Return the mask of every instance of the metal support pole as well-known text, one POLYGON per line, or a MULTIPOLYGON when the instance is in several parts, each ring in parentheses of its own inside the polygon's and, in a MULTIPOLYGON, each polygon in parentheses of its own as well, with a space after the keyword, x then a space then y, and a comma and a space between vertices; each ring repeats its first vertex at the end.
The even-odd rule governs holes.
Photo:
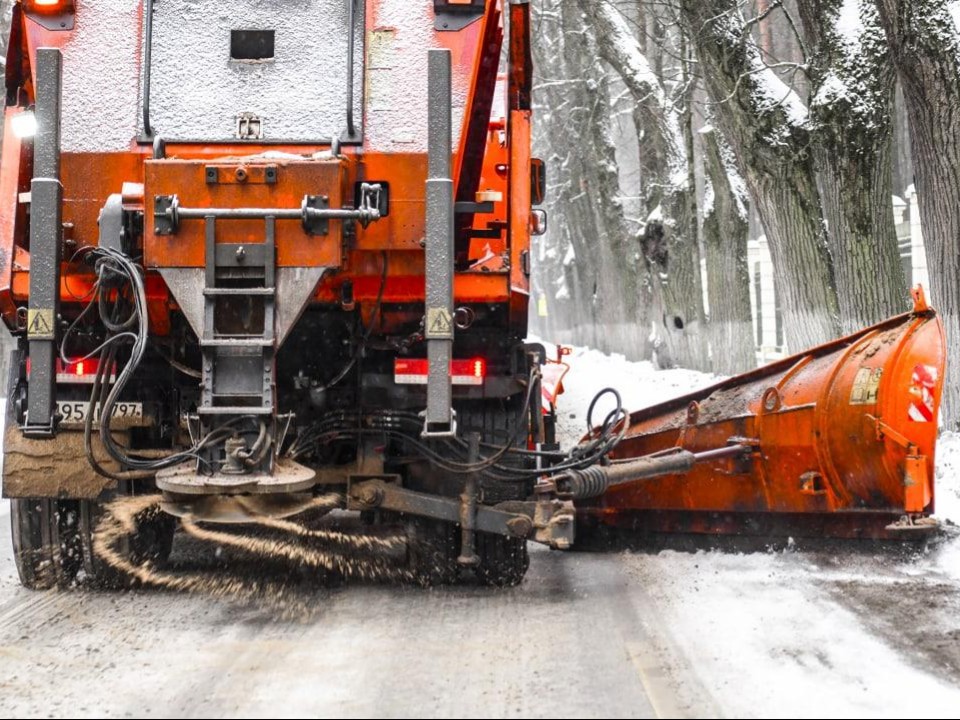
POLYGON ((425 267, 426 303, 425 331, 428 359, 427 405, 423 437, 447 437, 455 435, 456 429, 453 409, 450 370, 454 332, 453 313, 454 194, 451 173, 451 52, 446 49, 430 49, 428 53, 428 171, 426 183, 426 234, 425 267))
MULTIPOLYGON (((479 495, 479 482, 478 473, 471 473, 467 477, 460 499, 461 549, 458 561, 461 566, 472 567, 478 565, 480 560, 475 548, 476 518, 479 495)), ((468 462, 474 465, 479 459, 479 452, 480 434, 476 432, 469 432, 466 437, 468 444, 468 462)))
POLYGON ((60 50, 53 48, 39 48, 36 57, 35 111, 37 126, 33 149, 34 174, 31 184, 30 231, 31 269, 29 279, 29 300, 27 330, 29 345, 30 371, 27 393, 28 414, 24 434, 48 438, 53 435, 56 404, 55 390, 57 349, 57 324, 59 315, 62 224, 62 186, 60 180, 60 139, 62 56, 60 50))

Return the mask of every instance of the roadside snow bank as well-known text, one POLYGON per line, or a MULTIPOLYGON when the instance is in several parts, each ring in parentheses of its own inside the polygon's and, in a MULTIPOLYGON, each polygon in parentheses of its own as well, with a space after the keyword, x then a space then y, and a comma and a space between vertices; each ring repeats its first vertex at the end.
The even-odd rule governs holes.
POLYGON ((950 520, 960 526, 960 434, 953 432, 943 432, 937 444, 936 467, 936 489, 935 504, 937 517, 950 520))
MULTIPOLYGON (((712 375, 684 369, 659 370, 649 361, 629 361, 621 354, 609 355, 597 350, 573 346, 571 355, 564 358, 571 368, 564 381, 564 392, 558 402, 558 438, 564 448, 575 445, 587 430, 587 411, 592 400, 604 388, 614 388, 621 394, 623 405, 630 412, 657 404, 718 382, 722 378, 712 375)), ((614 406, 612 397, 608 396, 595 409, 594 416, 599 422, 614 406)), ((555 347, 544 342, 551 357, 556 358, 555 347)))

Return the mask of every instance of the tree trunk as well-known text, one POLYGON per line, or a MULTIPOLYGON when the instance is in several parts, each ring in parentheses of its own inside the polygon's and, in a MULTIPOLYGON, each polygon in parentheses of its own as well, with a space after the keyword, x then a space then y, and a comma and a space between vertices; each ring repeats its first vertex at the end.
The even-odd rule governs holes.
POLYGON ((872 0, 859 0, 859 18, 844 17, 841 24, 840 12, 851 8, 841 0, 797 0, 808 46, 812 81, 810 106, 812 147, 823 214, 827 224, 843 334, 849 333, 909 309, 909 296, 900 259, 892 206, 892 115, 895 72, 872 0))
MULTIPOLYGON (((942 317, 946 331, 950 358, 956 358, 960 340, 960 188, 960 39, 948 6, 938 0, 875 0, 899 75, 907 110, 923 234, 930 276, 933 303, 942 317)), ((956 429, 960 420, 960 362, 948 362, 942 409, 944 427, 956 429)))
POLYGON ((581 7, 588 15, 599 39, 598 48, 601 57, 617 71, 637 103, 635 118, 641 143, 646 205, 651 208, 641 242, 642 251, 650 271, 654 310, 653 317, 660 346, 657 353, 658 363, 663 366, 679 365, 696 369, 707 369, 706 340, 703 334, 705 322, 697 236, 696 194, 683 126, 690 118, 668 101, 665 90, 641 50, 640 44, 618 10, 609 4, 580 0, 581 7))
POLYGON ((806 126, 806 111, 798 97, 764 66, 758 49, 753 45, 737 0, 679 0, 682 20, 698 51, 701 73, 715 109, 717 123, 733 149, 739 167, 761 215, 771 251, 788 346, 795 351, 825 342, 839 335, 838 306, 812 161, 809 151, 810 138, 806 126))
POLYGON ((709 309, 709 330, 713 372, 730 375, 742 373, 757 366, 750 299, 750 275, 747 257, 747 244, 749 228, 747 192, 736 169, 732 152, 714 130, 706 127, 701 133, 707 184, 704 202, 703 236, 706 262, 709 309))
POLYGON ((773 23, 769 15, 772 11, 770 0, 757 0, 756 5, 756 9, 757 15, 763 18, 758 22, 759 44, 765 60, 775 57, 773 34, 773 23))
POLYGON ((893 144, 894 150, 893 173, 893 190, 895 194, 906 200, 907 188, 914 184, 914 175, 912 153, 909 134, 909 124, 901 85, 899 80, 896 84, 893 115, 894 123, 894 135, 893 144))
MULTIPOLYGON (((620 199, 616 159, 610 136, 610 104, 605 73, 597 60, 593 27, 586 27, 576 0, 549 0, 536 8, 538 27, 544 28, 543 41, 534 44, 537 79, 535 98, 540 109, 535 124, 538 147, 549 147, 550 188, 546 207, 551 220, 548 236, 540 240, 549 242, 554 260, 553 277, 563 276, 570 299, 563 303, 574 312, 564 322, 572 331, 570 340, 639 359, 648 355, 646 317, 638 299, 639 274, 620 199), (574 268, 561 263, 572 247, 574 268), (576 142, 564 142, 559 138, 576 138, 576 142)), ((557 284, 549 278, 543 278, 546 287, 557 284)))

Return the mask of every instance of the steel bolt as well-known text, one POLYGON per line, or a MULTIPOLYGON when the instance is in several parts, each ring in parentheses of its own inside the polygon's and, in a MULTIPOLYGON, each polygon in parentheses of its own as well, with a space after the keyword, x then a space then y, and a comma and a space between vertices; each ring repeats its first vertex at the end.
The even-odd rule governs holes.
POLYGON ((533 523, 531 519, 525 516, 520 516, 509 520, 506 524, 508 530, 516 537, 525 538, 529 536, 533 529, 533 523))
POLYGON ((371 486, 366 486, 355 489, 354 496, 361 504, 372 506, 379 504, 382 498, 382 493, 379 488, 371 486))

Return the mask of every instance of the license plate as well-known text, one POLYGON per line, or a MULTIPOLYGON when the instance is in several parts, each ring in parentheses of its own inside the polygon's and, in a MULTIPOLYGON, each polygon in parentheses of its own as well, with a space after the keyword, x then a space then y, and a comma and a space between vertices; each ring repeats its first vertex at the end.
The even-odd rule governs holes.
MULTIPOLYGON (((57 401, 57 413, 61 416, 60 426, 71 427, 83 426, 90 411, 90 403, 86 401, 57 401)), ((143 413, 142 402, 116 402, 113 408, 112 416, 114 420, 127 421, 128 424, 139 424, 143 419, 143 413)), ((100 406, 98 402, 94 415, 94 421, 98 422, 100 418, 100 406)))

